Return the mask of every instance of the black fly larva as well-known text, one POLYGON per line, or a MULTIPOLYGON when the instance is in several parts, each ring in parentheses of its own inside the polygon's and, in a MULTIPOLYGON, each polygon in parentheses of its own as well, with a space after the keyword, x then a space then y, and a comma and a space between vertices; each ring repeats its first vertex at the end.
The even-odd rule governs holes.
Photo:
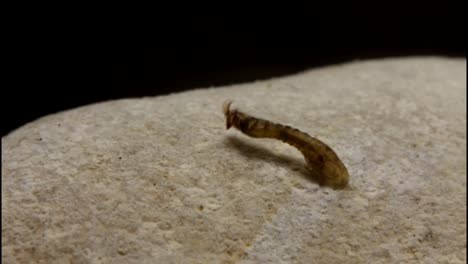
POLYGON ((226 130, 233 126, 248 136, 256 138, 271 138, 278 139, 298 149, 303 155, 307 163, 311 169, 317 172, 322 176, 319 180, 323 184, 336 188, 342 188, 346 186, 349 179, 349 175, 347 169, 334 151, 324 143, 317 139, 312 137, 306 133, 300 131, 294 128, 254 117, 239 111, 231 108, 232 101, 228 101, 223 104, 223 110, 226 120, 226 130))

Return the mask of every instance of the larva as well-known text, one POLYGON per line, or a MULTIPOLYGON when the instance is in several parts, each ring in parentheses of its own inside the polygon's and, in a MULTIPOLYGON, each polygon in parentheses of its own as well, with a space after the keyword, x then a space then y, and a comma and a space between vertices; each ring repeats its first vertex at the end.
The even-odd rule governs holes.
POLYGON ((226 101, 223 105, 223 110, 226 121, 226 130, 233 126, 248 136, 256 138, 271 138, 278 139, 298 149, 303 155, 310 168, 320 174, 319 183, 330 186, 334 188, 343 188, 348 184, 349 176, 347 169, 334 151, 324 143, 317 139, 312 137, 306 133, 302 132, 297 129, 284 125, 278 124, 251 116, 236 109, 231 109, 232 101, 226 101))

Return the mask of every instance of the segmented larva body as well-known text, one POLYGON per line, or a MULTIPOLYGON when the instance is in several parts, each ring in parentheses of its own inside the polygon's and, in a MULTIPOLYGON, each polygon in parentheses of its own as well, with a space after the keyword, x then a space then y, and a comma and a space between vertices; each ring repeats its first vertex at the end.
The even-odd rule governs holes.
POLYGON ((319 173, 321 178, 319 180, 321 184, 328 185, 335 188, 342 188, 346 186, 349 179, 349 175, 347 169, 334 151, 324 143, 297 129, 265 120, 253 117, 230 107, 232 102, 228 101, 223 104, 223 110, 226 120, 226 130, 233 126, 248 136, 256 138, 271 138, 278 139, 298 149, 303 155, 310 168, 319 173))

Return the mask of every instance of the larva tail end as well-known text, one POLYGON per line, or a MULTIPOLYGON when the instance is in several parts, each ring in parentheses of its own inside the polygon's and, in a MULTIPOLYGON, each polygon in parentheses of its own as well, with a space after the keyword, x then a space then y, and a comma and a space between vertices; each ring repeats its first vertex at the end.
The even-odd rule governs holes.
POLYGON ((231 126, 230 109, 230 107, 232 103, 232 101, 228 100, 223 103, 223 112, 225 116, 226 120, 226 130, 228 130, 231 126))

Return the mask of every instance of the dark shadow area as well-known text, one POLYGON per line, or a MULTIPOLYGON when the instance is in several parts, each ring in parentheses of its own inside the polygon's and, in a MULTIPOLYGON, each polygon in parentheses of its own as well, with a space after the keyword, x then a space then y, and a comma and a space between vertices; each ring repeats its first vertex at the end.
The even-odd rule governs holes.
POLYGON ((203 5, 197 2, 165 6, 155 2, 149 5, 109 4, 104 6, 66 3, 59 5, 48 3, 19 3, 13 13, 14 34, 11 38, 13 62, 13 81, 2 89, 2 136, 21 125, 48 114, 92 103, 114 99, 161 95, 194 89, 248 82, 283 76, 322 66, 367 59, 414 56, 436 56, 466 58, 466 36, 465 1, 435 2, 426 1, 354 2, 329 3, 325 1, 309 1, 301 3, 235 4, 203 5))
POLYGON ((298 174, 302 177, 316 184, 323 186, 325 186, 321 180, 322 178, 318 173, 314 171, 307 167, 303 159, 299 159, 295 158, 285 155, 277 154, 261 146, 252 144, 233 136, 227 136, 225 139, 225 144, 242 154, 244 156, 250 159, 260 160, 269 163, 274 163, 279 165, 288 169, 295 174, 298 174))

